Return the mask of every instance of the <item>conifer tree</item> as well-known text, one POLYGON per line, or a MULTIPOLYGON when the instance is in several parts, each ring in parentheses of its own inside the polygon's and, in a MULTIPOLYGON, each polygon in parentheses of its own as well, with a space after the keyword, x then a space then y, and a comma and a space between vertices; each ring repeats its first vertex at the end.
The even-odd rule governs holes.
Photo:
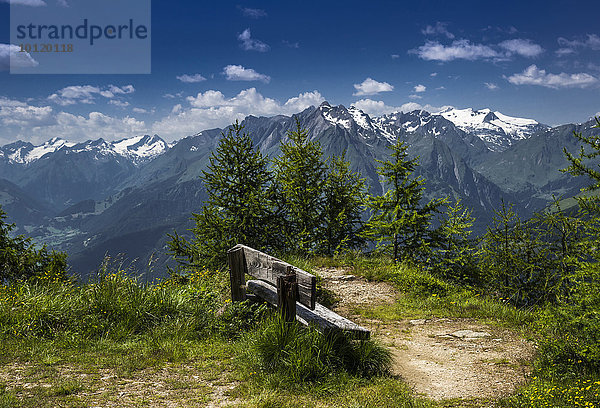
POLYGON ((50 251, 44 246, 39 249, 37 249, 31 239, 22 235, 12 237, 11 234, 15 226, 6 222, 6 214, 0 206, 0 285, 4 283, 19 280, 29 280, 34 279, 57 280, 66 281, 70 279, 67 275, 67 254, 60 252, 50 251))
POLYGON ((443 278, 459 282, 465 284, 474 284, 478 283, 478 274, 475 257, 475 249, 472 241, 470 240, 471 230, 474 220, 472 216, 472 211, 464 206, 459 198, 457 201, 447 207, 439 226, 435 231, 438 243, 437 248, 432 257, 431 262, 433 270, 443 278))
POLYGON ((227 249, 239 243, 261 250, 270 249, 274 244, 269 235, 271 225, 273 221, 273 204, 270 187, 271 175, 268 169, 268 159, 255 147, 249 135, 243 131, 243 127, 236 121, 223 135, 216 150, 212 153, 209 164, 201 176, 208 194, 208 199, 199 213, 193 214, 195 225, 192 231, 194 238, 190 243, 175 233, 169 245, 172 253, 182 264, 218 267, 225 262, 227 249))
MULTIPOLYGON (((570 164, 567 169, 561 171, 568 172, 575 176, 587 175, 591 180, 592 184, 583 189, 586 191, 596 191, 600 189, 600 163, 596 166, 590 166, 588 161, 600 158, 600 135, 586 137, 579 133, 573 132, 575 137, 584 144, 581 148, 577 155, 570 153, 564 147, 564 153, 570 164)), ((579 197, 578 201, 581 207, 590 211, 595 212, 600 215, 600 200, 596 197, 579 197)), ((595 128, 600 128, 600 117, 595 118, 596 123, 595 128)))
POLYGON ((376 160, 382 165, 378 167, 378 173, 387 187, 387 191, 383 195, 369 198, 367 206, 372 210, 372 215, 366 226, 366 237, 376 241, 379 250, 392 256, 395 262, 401 259, 412 259, 426 256, 430 246, 434 241, 430 227, 433 216, 441 205, 445 203, 445 199, 434 199, 421 206, 425 180, 420 177, 412 177, 418 163, 418 158, 408 159, 407 147, 401 140, 395 144, 388 147, 391 149, 391 157, 384 161, 376 160))
POLYGON ((280 206, 285 209, 285 241, 287 249, 302 254, 306 254, 315 251, 323 208, 323 200, 322 191, 325 180, 326 166, 322 158, 322 152, 320 143, 308 140, 308 132, 302 128, 297 117, 296 119, 296 129, 287 133, 289 141, 281 144, 281 155, 274 160, 275 181, 279 190, 280 206))
POLYGON ((359 247, 364 243, 364 239, 361 235, 362 223, 361 217, 365 201, 365 180, 361 178, 359 173, 352 172, 349 167, 350 163, 345 158, 345 152, 340 156, 333 156, 329 158, 328 170, 323 188, 323 213, 321 218, 322 224, 320 234, 320 248, 319 252, 328 255, 332 255, 337 251, 359 247))

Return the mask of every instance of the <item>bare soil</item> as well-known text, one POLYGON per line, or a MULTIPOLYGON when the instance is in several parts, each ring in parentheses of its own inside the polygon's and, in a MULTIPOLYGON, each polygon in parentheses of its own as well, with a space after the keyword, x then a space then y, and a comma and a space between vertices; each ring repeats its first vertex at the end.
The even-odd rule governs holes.
POLYGON ((496 399, 512 392, 525 381, 529 373, 529 363, 533 357, 534 349, 532 345, 510 330, 502 329, 470 319, 427 319, 390 321, 371 320, 352 313, 356 306, 374 307, 393 303, 402 295, 390 285, 383 282, 369 282, 362 278, 353 276, 351 270, 323 268, 317 271, 324 280, 323 285, 340 297, 340 301, 334 308, 336 312, 370 329, 374 337, 390 348, 394 356, 393 373, 399 376, 419 394, 435 400, 458 399, 496 399))
POLYGON ((223 378, 222 372, 212 378, 203 378, 197 375, 199 370, 194 366, 176 365, 168 365, 162 368, 141 370, 127 375, 120 374, 110 369, 98 369, 91 373, 89 369, 63 365, 58 365, 44 370, 27 364, 8 364, 0 368, 0 383, 4 383, 8 389, 13 390, 19 400, 35 398, 40 395, 40 389, 45 389, 48 397, 59 391, 61 384, 78 384, 79 388, 70 395, 69 405, 104 408, 121 407, 137 407, 142 406, 154 408, 163 407, 205 407, 210 408, 240 405, 240 401, 228 395, 238 384, 223 378))

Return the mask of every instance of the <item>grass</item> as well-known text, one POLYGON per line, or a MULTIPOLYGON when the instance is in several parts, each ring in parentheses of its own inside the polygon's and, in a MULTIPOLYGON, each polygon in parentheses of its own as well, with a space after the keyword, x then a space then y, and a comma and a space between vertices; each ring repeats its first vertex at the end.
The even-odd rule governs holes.
POLYGON ((430 406, 430 404, 414 398, 408 388, 388 375, 390 356, 386 349, 373 342, 351 342, 339 336, 325 336, 295 324, 281 331, 285 348, 271 342, 273 333, 282 327, 264 305, 232 304, 227 299, 226 276, 208 271, 197 271, 184 277, 143 284, 134 277, 131 271, 108 264, 96 279, 81 285, 59 282, 26 282, 0 287, 0 407, 78 406, 146 406, 151 402, 158 405, 204 406, 210 401, 225 399, 236 401, 237 406, 430 406), (279 365, 269 367, 267 363, 268 348, 279 365))
POLYGON ((529 384, 521 389, 519 393, 514 396, 500 401, 499 406, 506 407, 528 408, 547 407, 582 407, 595 408, 600 407, 600 381, 589 379, 566 381, 555 381, 539 378, 536 375, 529 384))
POLYGON ((372 340, 360 341, 352 341, 337 333, 322 334, 312 327, 307 328, 296 322, 286 322, 276 315, 266 321, 254 331, 247 334, 245 341, 241 342, 244 347, 238 354, 251 372, 262 371, 266 374, 275 376, 291 385, 322 380, 330 376, 342 373, 348 373, 355 376, 364 377, 384 376, 389 374, 392 360, 390 351, 372 340))
MULTIPOLYGON (((542 344, 551 340, 547 337, 553 332, 547 328, 553 327, 551 308, 543 307, 525 309, 512 306, 508 300, 494 296, 487 296, 478 290, 455 286, 436 278, 426 271, 405 265, 394 265, 390 259, 364 258, 350 254, 335 258, 316 258, 312 260, 313 266, 340 267, 352 268, 352 273, 370 280, 391 282, 404 294, 395 304, 376 307, 362 307, 351 311, 367 318, 388 321, 403 319, 431 318, 435 317, 468 318, 503 327, 509 327, 529 339, 542 344)), ((512 395, 497 402, 498 407, 588 407, 600 408, 600 374, 591 370, 558 368, 558 362, 552 365, 552 360, 561 357, 557 354, 552 355, 538 355, 531 380, 512 395)), ((467 401, 457 401, 458 406, 469 406, 467 401)), ((442 405, 453 406, 451 401, 445 401, 442 405)), ((572 347, 577 348, 577 344, 572 343, 572 347)), ((495 364, 504 364, 502 360, 495 364)))
POLYGON ((364 277, 368 280, 390 282, 404 294, 396 303, 383 306, 358 308, 353 311, 367 318, 388 321, 436 317, 459 318, 473 318, 488 323, 519 330, 524 334, 532 334, 531 330, 520 330, 530 325, 538 319, 538 311, 534 309, 520 309, 513 306, 508 301, 483 295, 478 291, 454 285, 435 277, 425 270, 404 264, 394 264, 390 258, 362 257, 352 253, 336 258, 313 258, 311 267, 340 267, 351 268, 353 274, 364 277))
MULTIPOLYGON (((188 274, 181 278, 142 284, 128 270, 108 265, 96 279, 81 285, 57 282, 23 283, 0 287, 0 407, 68 406, 72 407, 116 405, 130 407, 157 405, 204 406, 224 399, 242 407, 467 407, 484 406, 490 402, 463 400, 436 402, 416 397, 402 380, 389 375, 390 354, 376 342, 353 342, 337 336, 323 336, 314 330, 278 321, 265 305, 231 304, 227 298, 227 275, 204 270, 188 274)), ((365 306, 353 310, 364 317, 384 321, 437 317, 470 318, 517 330, 535 340, 540 334, 535 327, 541 323, 539 310, 517 309, 505 300, 483 295, 475 290, 452 285, 418 268, 394 264, 388 259, 368 258, 350 254, 342 257, 305 259, 296 257, 287 261, 313 273, 317 267, 342 267, 370 280, 390 282, 403 293, 396 303, 377 307, 365 306)), ((502 407, 577 406, 600 407, 600 382, 596 377, 566 379, 538 373, 530 382, 513 395, 496 402, 502 407)), ((334 300, 336 294, 321 292, 334 300)), ((507 364, 499 360, 496 365, 507 364)))

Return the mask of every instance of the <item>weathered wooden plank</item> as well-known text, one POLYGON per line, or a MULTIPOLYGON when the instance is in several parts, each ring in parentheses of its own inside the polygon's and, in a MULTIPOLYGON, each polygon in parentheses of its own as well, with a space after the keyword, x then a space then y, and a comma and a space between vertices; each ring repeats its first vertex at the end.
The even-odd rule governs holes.
MULTIPOLYGON (((296 295, 297 291, 296 274, 288 273, 287 275, 277 276, 277 283, 278 308, 285 321, 291 322, 295 320, 296 312, 295 313, 296 303, 296 295)), ((287 269, 291 273, 291 267, 287 269)))
POLYGON ((227 254, 230 272, 231 296, 231 301, 242 301, 246 299, 245 277, 246 269, 246 263, 243 249, 235 247, 230 249, 227 254))
MULTIPOLYGON (((304 324, 314 323, 317 328, 320 332, 341 331, 352 337, 358 339, 368 339, 370 336, 370 331, 341 316, 317 303, 316 303, 314 311, 299 303, 296 303, 296 319, 304 324)), ((277 290, 272 286, 265 282, 257 280, 249 280, 247 283, 247 289, 256 295, 262 298, 273 305, 277 306, 278 302, 277 290)))
POLYGON ((298 302, 312 309, 315 309, 316 299, 316 277, 303 270, 264 253, 244 245, 239 244, 231 249, 242 248, 244 251, 247 273, 257 279, 263 280, 270 283, 275 287, 277 284, 277 276, 286 275, 289 267, 292 267, 292 272, 296 274, 296 279, 298 290, 298 302))

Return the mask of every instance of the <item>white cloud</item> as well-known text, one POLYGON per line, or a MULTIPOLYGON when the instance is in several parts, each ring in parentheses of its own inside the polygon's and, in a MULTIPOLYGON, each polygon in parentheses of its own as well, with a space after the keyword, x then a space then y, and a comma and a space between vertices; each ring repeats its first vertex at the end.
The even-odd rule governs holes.
POLYGON ((99 95, 101 91, 100 88, 89 85, 83 86, 69 86, 64 88, 49 96, 48 99, 60 105, 64 106, 79 103, 90 104, 94 103, 94 95, 99 95))
POLYGON ((539 45, 534 43, 528 39, 511 39, 499 43, 499 46, 507 51, 509 57, 513 54, 517 54, 529 58, 536 57, 543 53, 543 48, 539 45))
POLYGON ((435 77, 439 74, 436 72, 432 72, 430 75, 430 77, 435 77))
POLYGON ((20 47, 16 45, 8 44, 0 44, 0 71, 6 71, 10 70, 11 66, 14 68, 19 68, 34 67, 39 65, 39 63, 33 59, 29 53, 25 52, 20 52, 20 47))
POLYGON ((91 104, 95 103, 95 97, 100 96, 111 99, 119 95, 134 93, 135 89, 132 85, 128 85, 121 87, 110 85, 108 87, 104 88, 88 85, 79 85, 75 86, 69 86, 64 88, 49 96, 48 99, 62 106, 72 105, 78 103, 87 104, 91 104))
POLYGON ((40 126, 52 120, 52 107, 48 106, 39 107, 26 104, 20 101, 0 97, 0 122, 6 126, 40 126))
POLYGON ((573 87, 584 88, 598 83, 598 78, 586 73, 569 74, 562 72, 558 74, 547 73, 544 69, 540 69, 535 65, 531 65, 521 73, 511 75, 506 79, 513 84, 518 85, 536 85, 551 88, 562 88, 573 87))
POLYGON ((214 90, 199 93, 194 97, 188 97, 189 108, 176 104, 168 117, 154 123, 152 131, 170 140, 183 137, 205 129, 227 126, 236 120, 243 120, 247 115, 270 116, 281 114, 290 115, 303 110, 312 105, 319 105, 324 99, 318 91, 306 92, 293 97, 282 103, 274 99, 262 96, 255 88, 249 88, 230 98, 226 97, 222 92, 214 90))
POLYGON ((240 65, 229 65, 223 68, 223 73, 226 75, 226 79, 232 81, 261 81, 267 83, 272 79, 268 75, 261 74, 252 69, 246 68, 240 65))
POLYGON ((145 109, 137 107, 135 107, 131 109, 133 110, 132 111, 136 113, 140 113, 145 114, 143 113, 147 113, 149 112, 145 109))
POLYGON ((351 104, 369 115, 374 116, 379 116, 390 113, 400 111, 400 107, 388 106, 382 101, 376 101, 368 98, 366 99, 361 99, 351 104))
POLYGON ((118 95, 116 94, 129 94, 135 92, 135 88, 131 85, 126 85, 122 87, 115 86, 110 84, 108 88, 109 92, 104 91, 103 96, 110 98, 114 96, 110 94, 118 95))
POLYGON ((61 112, 56 115, 56 125, 48 127, 40 131, 46 138, 50 138, 52 134, 60 134, 63 138, 73 141, 78 141, 101 138, 108 140, 116 140, 129 137, 138 134, 148 133, 148 129, 144 122, 128 116, 121 118, 112 117, 99 112, 90 112, 87 117, 64 112, 61 112))
POLYGON ((115 140, 149 132, 144 122, 128 116, 124 118, 115 118, 99 112, 91 112, 86 117, 65 112, 55 112, 51 106, 33 106, 23 102, 0 97, 0 140, 11 142, 17 139, 27 140, 36 143, 43 142, 59 135, 63 138, 74 142, 87 140, 91 138, 103 138, 107 140, 115 140))
POLYGON ((300 93, 297 97, 293 97, 287 100, 284 105, 284 110, 287 114, 291 114, 299 112, 311 106, 317 106, 321 104, 325 99, 318 91, 315 90, 311 92, 300 93))
POLYGON ((426 110, 430 112, 438 112, 448 107, 447 106, 441 107, 435 107, 428 104, 424 105, 414 102, 410 102, 397 106, 386 105, 383 101, 376 101, 368 98, 357 101, 351 104, 371 116, 379 116, 396 112, 410 112, 416 110, 426 110))
POLYGON ((600 50, 600 36, 593 34, 587 34, 586 39, 581 39, 569 40, 563 37, 559 37, 557 41, 560 46, 564 48, 570 49, 574 51, 575 48, 589 48, 593 50, 600 50))
POLYGON ((239 6, 238 5, 238 9, 240 9, 245 17, 247 17, 257 19, 263 17, 267 17, 267 15, 266 11, 261 9, 247 8, 239 6))
POLYGON ((282 40, 282 43, 286 46, 290 48, 297 49, 301 48, 300 47, 300 43, 298 42, 291 42, 286 40, 282 40))
POLYGON ((201 82, 206 80, 207 79, 200 74, 194 74, 190 75, 188 74, 185 74, 175 77, 182 82, 187 83, 196 83, 201 82))
POLYGON ((184 93, 183 92, 179 92, 175 94, 172 94, 168 93, 163 95, 164 98, 171 99, 181 98, 182 97, 184 93))
POLYGON ((409 51, 409 53, 418 55, 421 59, 446 62, 461 59, 472 61, 477 60, 491 60, 496 61, 509 59, 515 55, 531 58, 539 56, 544 51, 542 47, 527 39, 515 39, 503 41, 496 46, 490 45, 472 43, 464 38, 453 42, 449 45, 445 45, 437 41, 428 41, 423 45, 415 49, 409 51))
POLYGON ((477 44, 471 44, 468 40, 455 40, 452 45, 446 46, 436 41, 427 41, 425 45, 421 46, 415 50, 410 50, 409 53, 417 54, 421 59, 428 60, 442 61, 446 62, 458 59, 472 60, 496 58, 501 56, 500 54, 487 45, 477 44))
POLYGON ((108 103, 122 108, 126 107, 130 105, 130 103, 126 101, 122 101, 114 99, 112 101, 111 99, 108 103))
POLYGON ((588 34, 588 37, 586 41, 586 45, 592 49, 595 50, 600 50, 600 38, 598 35, 594 34, 588 34))
POLYGON ((270 50, 270 46, 263 42, 259 40, 251 38, 251 32, 249 28, 248 28, 238 35, 238 39, 241 43, 240 46, 243 50, 250 51, 266 52, 270 50))
POLYGON ((400 55, 396 54, 391 54, 391 58, 394 59, 399 59, 400 57, 400 55))
POLYGON ((42 6, 46 6, 47 4, 42 0, 0 0, 0 2, 8 3, 12 5, 20 5, 37 7, 42 6))
POLYGON ((436 22, 435 26, 428 25, 425 29, 421 30, 424 35, 443 35, 450 39, 454 39, 455 38, 454 34, 453 34, 447 30, 447 23, 436 22))
POLYGON ((574 49, 570 48, 561 48, 557 50, 556 49, 555 53, 557 56, 561 56, 568 55, 572 54, 576 52, 574 49))
POLYGON ((490 90, 494 90, 499 89, 499 86, 493 83, 487 82, 485 82, 484 85, 490 90))
POLYGON ((421 93, 426 91, 426 86, 422 85, 423 84, 419 84, 414 87, 414 92, 417 93, 421 93))
POLYGON ((382 92, 388 92, 393 90, 395 88, 387 82, 379 82, 369 77, 360 84, 353 84, 354 88, 358 91, 353 94, 357 96, 368 95, 373 95, 382 92))
POLYGON ((408 98, 413 99, 422 99, 422 96, 416 94, 412 94, 408 96, 410 97, 408 98))

